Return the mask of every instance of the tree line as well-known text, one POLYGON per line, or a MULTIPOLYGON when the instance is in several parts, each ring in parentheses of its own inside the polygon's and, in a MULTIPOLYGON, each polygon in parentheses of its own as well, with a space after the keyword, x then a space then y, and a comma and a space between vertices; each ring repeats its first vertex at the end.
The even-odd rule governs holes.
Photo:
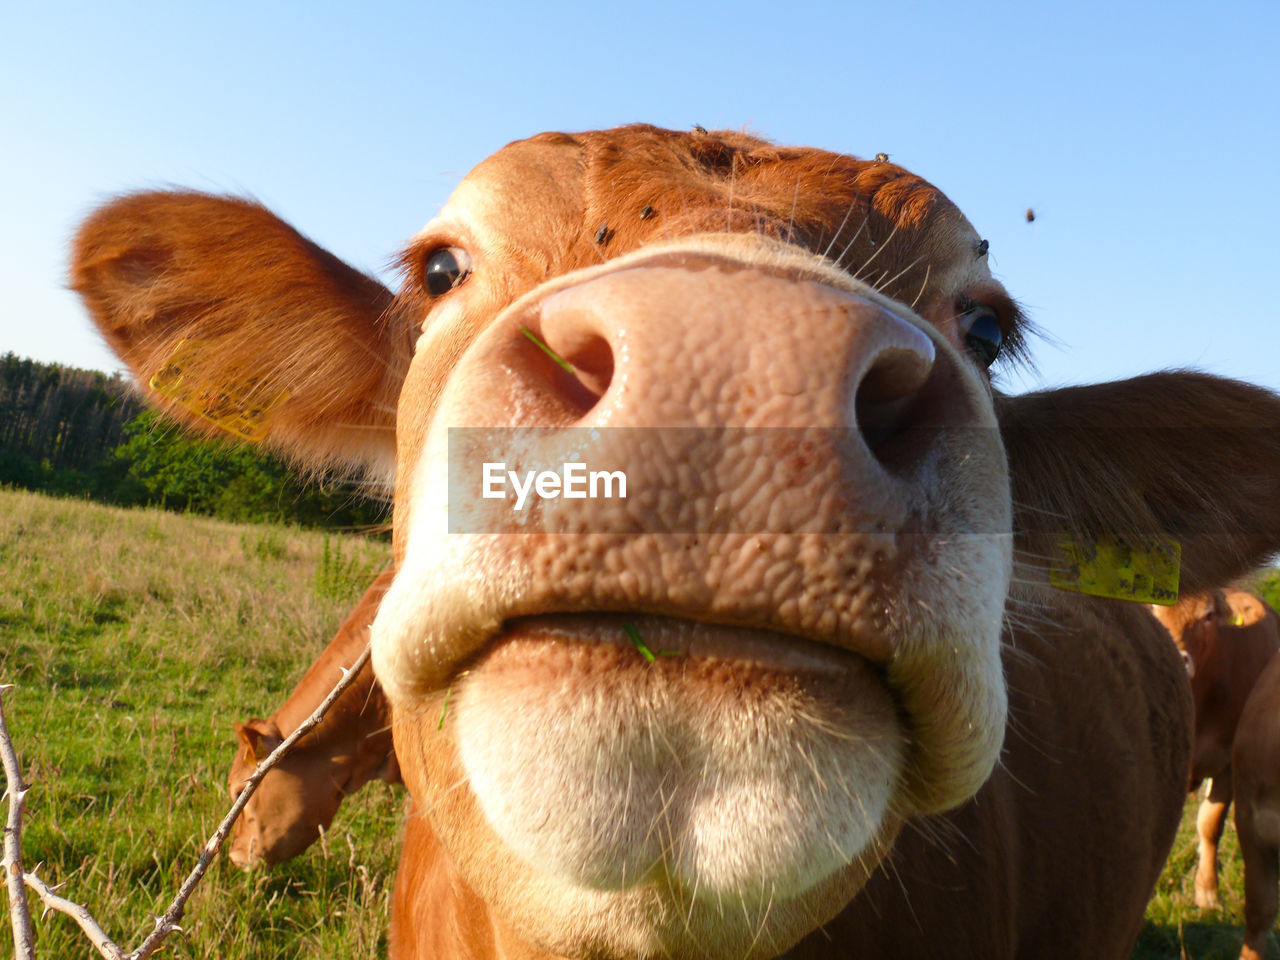
POLYGON ((248 445, 189 437, 146 408, 125 377, 41 362, 7 353, 0 360, 0 484, 60 495, 78 496, 122 506, 155 505, 238 521, 274 521, 321 527, 357 527, 381 524, 388 513, 384 504, 365 499, 351 483, 305 482, 281 460, 248 445))

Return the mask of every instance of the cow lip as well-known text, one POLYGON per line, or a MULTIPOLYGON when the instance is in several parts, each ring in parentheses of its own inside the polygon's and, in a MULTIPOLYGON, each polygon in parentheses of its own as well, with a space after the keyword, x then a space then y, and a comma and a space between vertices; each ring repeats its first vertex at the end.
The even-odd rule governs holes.
POLYGON ((866 661, 859 654, 802 636, 767 629, 716 622, 690 620, 664 615, 605 611, 599 612, 548 613, 510 617, 474 655, 473 661, 486 659, 497 648, 520 641, 595 643, 633 649, 637 659, 649 660, 655 666, 661 663, 679 663, 682 659, 727 661, 744 666, 785 673, 836 677, 845 674, 853 660, 866 661))

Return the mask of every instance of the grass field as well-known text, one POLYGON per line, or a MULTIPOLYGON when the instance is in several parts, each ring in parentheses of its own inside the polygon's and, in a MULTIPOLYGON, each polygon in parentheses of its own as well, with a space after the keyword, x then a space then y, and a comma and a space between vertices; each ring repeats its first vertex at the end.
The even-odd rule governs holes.
MULTIPOLYGON (((18 686, 5 698, 8 721, 31 790, 23 856, 47 881, 65 884, 61 894, 86 904, 117 942, 131 949, 151 927, 151 914, 162 912, 228 805, 224 781, 234 750, 233 720, 270 713, 335 631, 336 625, 386 560, 387 545, 354 537, 329 537, 288 528, 237 525, 149 510, 125 510, 0 490, 0 679, 18 686)), ((220 857, 188 906, 185 937, 173 937, 164 956, 261 960, 304 957, 367 958, 384 953, 389 891, 396 857, 403 795, 378 781, 346 803, 325 842, 282 870, 246 875, 220 857)), ((42 920, 32 897, 40 958, 58 960, 98 956, 69 918, 51 914, 42 920)), ((7 922, 0 936, 0 957, 13 955, 7 922)))
MULTIPOLYGON (((0 682, 16 683, 5 708, 31 791, 23 855, 46 880, 65 884, 61 894, 87 904, 117 942, 132 949, 166 905, 226 808, 225 776, 235 747, 231 721, 273 711, 387 558, 383 543, 268 526, 243 526, 149 510, 124 510, 0 489, 0 682)), ((342 960, 382 956, 403 794, 376 781, 343 806, 324 845, 271 872, 245 874, 220 857, 189 905, 184 936, 173 937, 164 957, 281 960, 316 957, 342 960)), ((1194 908, 1191 887, 1195 863, 1194 801, 1189 801, 1183 827, 1157 891, 1134 959, 1234 960, 1239 951, 1243 910, 1241 868, 1231 827, 1223 843, 1223 910, 1205 913, 1194 908)), ((76 960, 98 956, 69 919, 55 914, 42 919, 32 897, 41 960, 76 960)), ((2 924, 0 957, 12 955, 9 929, 2 924)), ((1274 941, 1267 956, 1280 958, 1274 941)))

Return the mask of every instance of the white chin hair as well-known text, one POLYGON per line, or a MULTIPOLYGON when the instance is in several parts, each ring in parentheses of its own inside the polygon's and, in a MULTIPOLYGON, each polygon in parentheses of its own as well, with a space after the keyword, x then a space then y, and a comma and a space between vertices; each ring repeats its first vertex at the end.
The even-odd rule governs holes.
POLYGON ((904 761, 905 746, 891 695, 869 667, 855 680, 860 696, 837 703, 809 698, 801 689, 769 691, 765 703, 734 695, 709 698, 675 684, 596 688, 585 682, 550 682, 534 690, 479 668, 455 694, 454 734, 470 787, 490 825, 510 850, 540 872, 584 889, 620 890, 651 882, 678 886, 686 896, 743 899, 796 896, 857 859, 880 834, 904 761))

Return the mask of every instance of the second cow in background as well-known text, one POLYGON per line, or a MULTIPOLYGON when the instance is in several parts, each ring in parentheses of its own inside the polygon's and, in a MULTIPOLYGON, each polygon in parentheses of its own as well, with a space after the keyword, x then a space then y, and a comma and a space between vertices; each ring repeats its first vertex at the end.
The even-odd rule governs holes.
POLYGON ((1199 861, 1195 882, 1195 901, 1198 907, 1218 907, 1217 849, 1230 803, 1235 799, 1237 830, 1246 872, 1246 936, 1242 959, 1261 957, 1267 934, 1277 914, 1277 864, 1280 848, 1280 661, 1273 656, 1280 648, 1280 617, 1261 599, 1234 589, 1186 598, 1174 607, 1152 607, 1187 660, 1195 711, 1195 736, 1191 767, 1191 790, 1208 778, 1211 785, 1198 813, 1199 861))
MULTIPOLYGON (((236 823, 229 854, 233 863, 243 868, 280 863, 302 853, 328 828, 344 797, 378 777, 392 784, 402 782, 392 745, 390 707, 367 664, 355 682, 343 692, 318 726, 305 737, 265 777, 236 823)), ((394 573, 388 569, 374 581, 327 647, 278 710, 269 719, 251 718, 235 725, 239 747, 228 776, 228 791, 234 800, 260 761, 311 714, 340 679, 340 670, 351 665, 369 643, 369 628, 394 573)))

